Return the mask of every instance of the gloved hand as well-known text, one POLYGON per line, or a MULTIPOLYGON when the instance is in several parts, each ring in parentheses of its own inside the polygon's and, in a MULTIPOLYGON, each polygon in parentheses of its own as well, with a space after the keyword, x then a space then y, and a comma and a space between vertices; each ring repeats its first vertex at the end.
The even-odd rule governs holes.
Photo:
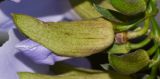
POLYGON ((60 61, 65 60, 70 58, 68 57, 64 57, 53 54, 51 51, 37 43, 29 39, 25 39, 27 40, 22 41, 16 45, 16 48, 22 51, 24 54, 25 55, 27 56, 35 62, 40 64, 44 64, 53 65, 56 61, 60 61))

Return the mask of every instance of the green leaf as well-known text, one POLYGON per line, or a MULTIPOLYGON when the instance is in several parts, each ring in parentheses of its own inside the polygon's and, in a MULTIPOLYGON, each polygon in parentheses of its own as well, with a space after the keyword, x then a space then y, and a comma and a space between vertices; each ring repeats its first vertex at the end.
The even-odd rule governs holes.
POLYGON ((117 9, 117 10, 123 14, 128 15, 134 15, 145 11, 146 9, 147 3, 146 5, 146 0, 111 0, 111 3, 113 7, 117 9))
POLYGON ((117 71, 123 74, 127 74, 127 75, 136 73, 136 72, 140 71, 140 70, 148 65, 150 61, 149 57, 146 51, 144 50, 140 50, 142 49, 138 50, 134 52, 127 54, 126 54, 119 56, 115 54, 109 54, 109 62, 112 67, 117 71))
POLYGON ((103 19, 89 20, 82 21, 66 22, 60 22, 54 23, 56 22, 46 23, 41 21, 37 19, 30 16, 25 15, 21 14, 14 14, 13 17, 14 22, 19 30, 32 40, 37 42, 54 52, 56 54, 65 56, 80 57, 88 56, 93 54, 98 53, 104 50, 110 46, 113 43, 114 39, 114 33, 112 23, 103 19))
POLYGON ((123 21, 121 21, 115 17, 109 9, 105 9, 105 8, 98 6, 100 5, 94 4, 95 7, 98 12, 104 16, 102 17, 104 17, 109 20, 114 22, 121 23, 123 21))
POLYGON ((141 19, 136 21, 136 22, 129 24, 115 24, 114 29, 116 32, 121 32, 129 30, 137 27, 137 25, 144 21, 145 18, 143 18, 141 19))

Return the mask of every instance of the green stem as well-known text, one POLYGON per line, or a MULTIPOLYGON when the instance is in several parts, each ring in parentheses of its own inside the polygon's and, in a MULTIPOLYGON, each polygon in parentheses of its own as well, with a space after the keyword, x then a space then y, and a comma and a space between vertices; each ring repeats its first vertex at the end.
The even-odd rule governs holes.
POLYGON ((153 65, 151 69, 151 73, 149 77, 146 79, 156 79, 157 75, 158 67, 159 67, 160 55, 160 49, 159 47, 154 57, 152 58, 156 61, 159 61, 157 62, 153 65))
POLYGON ((151 39, 150 38, 146 38, 146 39, 139 43, 134 44, 132 43, 130 44, 130 48, 133 49, 137 49, 143 47, 151 41, 151 39))
POLYGON ((152 31, 153 37, 156 41, 159 37, 160 35, 160 29, 158 24, 155 18, 153 17, 151 18, 152 26, 152 31))
POLYGON ((156 79, 157 73, 158 65, 155 66, 151 68, 151 73, 149 77, 147 78, 150 79, 156 79))
POLYGON ((119 54, 123 54, 127 53, 131 50, 132 50, 144 47, 144 46, 150 42, 152 40, 150 38, 146 38, 146 39, 139 43, 136 43, 136 44, 128 42, 124 44, 113 44, 113 47, 112 45, 111 50, 110 48, 108 52, 114 54, 112 53, 116 54, 114 53, 119 54))
POLYGON ((119 24, 121 25, 116 25, 114 26, 114 30, 117 32, 121 32, 129 30, 133 28, 137 27, 137 25, 143 21, 144 21, 144 17, 143 19, 141 19, 136 22, 132 24, 127 25, 119 24))
POLYGON ((147 51, 149 56, 153 55, 156 50, 157 50, 158 46, 155 41, 154 44, 148 51, 147 51))
POLYGON ((147 18, 145 21, 144 27, 141 29, 137 31, 131 31, 127 33, 127 35, 128 39, 132 39, 145 35, 148 31, 150 24, 150 18, 147 18))
POLYGON ((148 50, 148 54, 151 56, 155 51, 158 47, 158 45, 159 41, 158 41, 160 34, 160 32, 158 24, 154 17, 151 18, 152 26, 152 31, 150 37, 152 37, 153 40, 154 38, 154 46, 148 50))
POLYGON ((157 4, 157 0, 152 0, 150 1, 152 8, 152 15, 155 16, 157 15, 158 11, 157 4))
MULTIPOLYGON (((146 79, 156 79, 157 75, 157 71, 159 66, 160 58, 160 49, 159 47, 153 59, 154 60, 153 63, 150 64, 153 65, 151 69, 151 73, 149 77, 146 79)), ((159 26, 155 18, 154 19, 154 15, 151 19, 152 23, 152 36, 157 47, 154 48, 157 48, 158 46, 158 44, 156 44, 160 42, 159 41, 160 31, 159 26)), ((150 3, 152 6, 152 13, 156 13, 154 14, 156 15, 158 11, 156 5, 157 7, 156 2, 156 0, 151 0, 150 3)))

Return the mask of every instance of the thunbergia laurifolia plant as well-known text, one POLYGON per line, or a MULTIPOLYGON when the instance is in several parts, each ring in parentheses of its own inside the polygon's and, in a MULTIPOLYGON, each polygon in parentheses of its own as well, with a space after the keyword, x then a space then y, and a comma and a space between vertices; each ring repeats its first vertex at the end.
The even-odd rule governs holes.
MULTIPOLYGON (((156 19, 155 18, 158 13, 157 0, 78 0, 69 0, 71 5, 74 10, 79 16, 82 19, 80 20, 65 22, 44 22, 33 17, 28 15, 16 13, 12 14, 13 20, 18 30, 25 36, 29 39, 36 42, 41 45, 45 47, 53 53, 59 56, 67 57, 71 58, 76 57, 86 57, 98 54, 102 54, 104 51, 106 55, 105 64, 100 64, 103 70, 79 68, 59 62, 53 66, 53 70, 56 75, 47 75, 35 73, 20 72, 19 75, 20 79, 80 79, 157 79, 159 75, 160 59, 160 28, 156 19)), ((94 59, 98 60, 102 57, 94 59)))

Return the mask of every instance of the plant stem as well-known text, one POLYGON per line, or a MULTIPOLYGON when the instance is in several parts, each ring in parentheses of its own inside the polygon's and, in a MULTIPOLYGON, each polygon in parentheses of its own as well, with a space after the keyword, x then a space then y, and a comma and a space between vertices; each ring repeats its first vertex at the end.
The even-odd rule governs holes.
POLYGON ((152 34, 153 39, 157 41, 158 42, 160 34, 160 29, 158 24, 155 18, 153 17, 151 18, 152 26, 152 32, 153 36, 152 34))
POLYGON ((130 44, 130 48, 133 49, 137 49, 143 47, 151 41, 151 39, 149 38, 147 38, 142 41, 142 42, 134 44, 132 43, 130 44))
POLYGON ((114 44, 110 50, 107 52, 114 54, 112 53, 116 54, 114 53, 119 54, 123 54, 127 53, 132 50, 136 49, 141 48, 143 47, 151 41, 151 39, 149 37, 147 38, 142 41, 138 43, 132 43, 128 42, 123 44, 114 44))
POLYGON ((147 18, 145 21, 144 27, 141 29, 137 31, 131 31, 127 33, 127 35, 128 39, 132 39, 142 36, 147 33, 150 25, 150 18, 147 18))
POLYGON ((145 13, 145 17, 147 17, 145 20, 144 26, 141 30, 129 32, 128 32, 127 36, 128 34, 128 39, 132 39, 142 36, 147 33, 148 29, 149 29, 151 17, 153 17, 152 14, 154 14, 155 15, 157 11, 157 8, 155 7, 156 5, 155 1, 156 2, 155 0, 150 0, 147 8, 145 13), (156 9, 155 10, 155 8, 156 8, 156 9))
MULTIPOLYGON (((156 61, 153 65, 151 69, 151 73, 149 77, 147 78, 150 79, 156 79, 157 75, 157 71, 159 66, 160 60, 160 47, 158 47, 157 51, 153 59, 154 60, 156 61)), ((152 23, 152 34, 154 41, 156 45, 157 47, 159 42, 160 31, 159 26, 155 18, 154 17, 153 15, 151 19, 152 23)), ((156 15, 158 11, 156 5, 157 7, 156 0, 151 0, 150 3, 152 7, 152 13, 156 15)), ((155 48, 157 48, 156 46, 155 48)))
POLYGON ((152 31, 150 35, 150 36, 154 41, 154 46, 148 50, 148 53, 150 57, 154 52, 155 52, 158 47, 159 39, 160 34, 160 30, 157 22, 154 17, 151 18, 152 26, 152 31))
POLYGON ((157 72, 158 66, 158 65, 155 66, 151 68, 151 73, 149 77, 146 79, 156 79, 157 72))
POLYGON ((151 73, 149 77, 146 79, 156 79, 157 75, 158 68, 160 63, 159 64, 160 58, 160 48, 158 48, 156 53, 154 57, 152 58, 156 61, 158 61, 152 66, 151 71, 151 73))
POLYGON ((115 25, 114 28, 116 32, 121 32, 126 31, 133 28, 137 27, 137 25, 143 21, 144 21, 145 18, 143 18, 141 19, 136 22, 132 24, 125 25, 121 24, 119 25, 115 25))
POLYGON ((148 51, 147 51, 149 56, 153 55, 156 50, 157 50, 158 46, 155 41, 154 44, 148 51))

